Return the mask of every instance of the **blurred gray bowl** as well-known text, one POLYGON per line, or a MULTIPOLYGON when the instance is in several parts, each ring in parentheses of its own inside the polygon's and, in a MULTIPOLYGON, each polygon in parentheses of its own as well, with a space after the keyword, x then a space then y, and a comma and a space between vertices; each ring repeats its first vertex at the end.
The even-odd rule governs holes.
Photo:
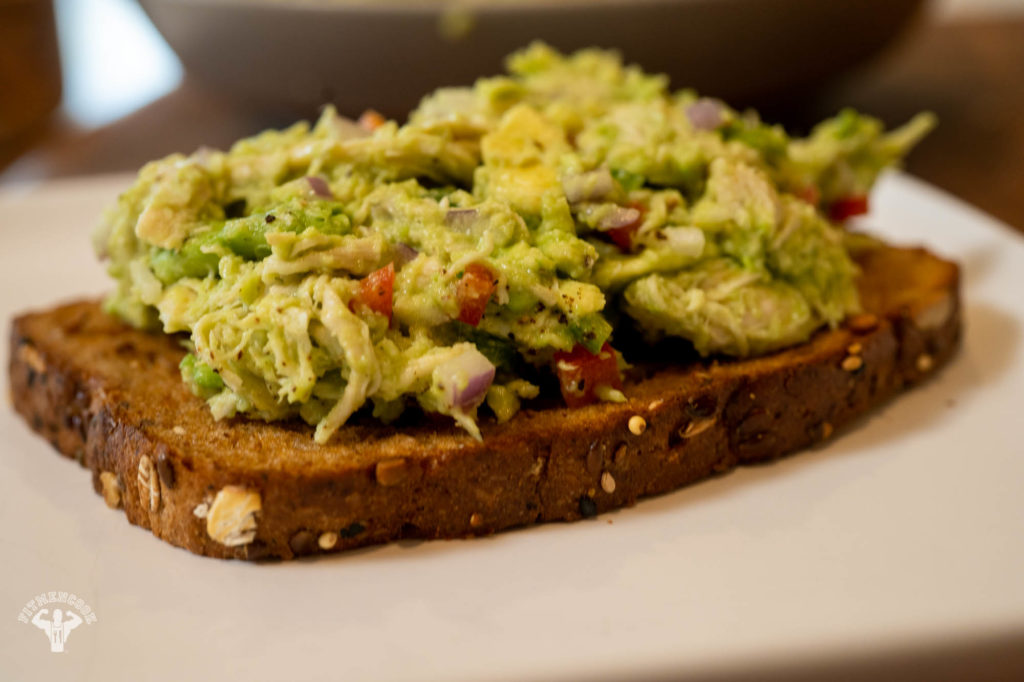
POLYGON ((913 20, 924 0, 500 0, 138 0, 192 75, 226 95, 263 109, 307 115, 323 102, 333 101, 343 113, 355 114, 370 106, 390 116, 403 117, 426 92, 443 85, 469 84, 477 77, 500 72, 504 55, 538 38, 566 51, 589 46, 613 47, 649 71, 669 73, 675 88, 689 86, 738 104, 774 100, 805 92, 872 55, 899 34, 913 20))

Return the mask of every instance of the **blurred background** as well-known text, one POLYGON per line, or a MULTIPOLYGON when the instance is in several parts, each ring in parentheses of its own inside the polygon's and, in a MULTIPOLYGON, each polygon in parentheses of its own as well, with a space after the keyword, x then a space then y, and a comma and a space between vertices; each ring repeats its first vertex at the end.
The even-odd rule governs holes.
POLYGON ((911 157, 907 169, 1021 229, 1024 224, 1024 13, 1023 0, 549 0, 0 0, 0 185, 74 175, 134 170, 151 158, 204 145, 223 147, 240 137, 317 115, 320 104, 330 101, 351 116, 370 106, 400 120, 424 93, 440 85, 463 84, 501 69, 501 56, 537 37, 566 50, 594 44, 618 49, 648 70, 670 73, 675 87, 691 86, 740 106, 756 106, 766 117, 799 132, 848 104, 896 125, 923 108, 937 112, 941 126, 911 157))

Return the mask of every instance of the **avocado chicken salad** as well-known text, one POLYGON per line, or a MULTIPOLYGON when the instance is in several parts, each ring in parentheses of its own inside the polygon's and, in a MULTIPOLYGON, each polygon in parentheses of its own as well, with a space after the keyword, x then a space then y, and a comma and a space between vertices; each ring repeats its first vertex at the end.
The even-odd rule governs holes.
POLYGON ((241 414, 266 421, 298 416, 315 427, 315 441, 324 442, 360 408, 387 423, 413 405, 450 417, 476 438, 481 404, 503 422, 540 391, 536 377, 553 374, 569 407, 622 399, 623 358, 613 347, 613 334, 627 326, 652 342, 667 336, 685 338, 700 355, 751 356, 803 342, 820 326, 835 325, 859 308, 854 271, 838 222, 866 210, 866 195, 881 170, 900 159, 934 124, 925 114, 888 133, 877 120, 846 110, 802 138, 690 91, 670 92, 666 78, 623 65, 614 53, 588 49, 566 57, 537 43, 509 57, 507 76, 480 79, 473 87, 445 88, 426 96, 404 126, 369 112, 353 122, 327 107, 314 127, 303 123, 240 141, 227 152, 206 149, 149 163, 106 215, 94 241, 117 283, 106 308, 134 326, 182 335, 189 350, 180 366, 183 379, 219 419, 241 414))

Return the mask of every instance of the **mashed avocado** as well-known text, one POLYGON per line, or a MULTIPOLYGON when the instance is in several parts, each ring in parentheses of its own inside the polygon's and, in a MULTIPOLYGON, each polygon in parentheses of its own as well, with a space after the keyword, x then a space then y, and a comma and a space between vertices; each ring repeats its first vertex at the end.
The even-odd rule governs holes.
POLYGON ((622 64, 614 54, 590 49, 566 57, 539 43, 509 57, 509 75, 479 80, 472 88, 446 88, 427 96, 402 127, 372 115, 350 122, 328 107, 313 128, 303 123, 240 141, 227 152, 206 149, 149 163, 106 215, 95 242, 117 284, 107 308, 134 325, 188 338, 181 376, 219 419, 241 413, 267 421, 298 416, 313 425, 321 443, 363 406, 381 421, 395 420, 411 404, 451 417, 478 438, 477 410, 483 403, 502 422, 538 393, 545 373, 554 373, 570 406, 597 400, 621 400, 620 357, 609 344, 615 327, 634 326, 652 340, 667 335, 688 339, 699 353, 747 356, 802 342, 821 325, 834 325, 858 308, 853 266, 834 221, 857 212, 880 170, 898 161, 933 124, 926 114, 887 134, 876 120, 846 110, 800 139, 690 91, 670 92, 665 79, 622 64))

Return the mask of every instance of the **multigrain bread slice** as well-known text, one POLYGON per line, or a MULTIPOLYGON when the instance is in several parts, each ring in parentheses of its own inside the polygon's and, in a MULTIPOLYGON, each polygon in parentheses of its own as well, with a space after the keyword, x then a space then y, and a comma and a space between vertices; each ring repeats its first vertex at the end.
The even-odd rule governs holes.
POLYGON ((206 405, 188 391, 176 368, 184 352, 174 338, 135 331, 102 312, 98 302, 80 302, 16 318, 11 334, 10 379, 15 409, 59 451, 91 470, 94 487, 111 507, 124 509, 130 522, 149 529, 159 538, 199 554, 227 558, 292 557, 408 538, 453 538, 545 521, 579 519, 633 503, 640 497, 665 492, 742 464, 773 459, 824 439, 862 413, 931 374, 954 355, 960 336, 959 268, 920 249, 879 247, 859 253, 861 297, 865 311, 838 329, 821 331, 803 345, 755 359, 648 368, 643 379, 626 384, 627 403, 523 411, 504 425, 482 420, 482 443, 444 423, 424 423, 399 428, 359 422, 344 427, 326 446, 315 445, 310 428, 302 424, 213 419, 206 405))

